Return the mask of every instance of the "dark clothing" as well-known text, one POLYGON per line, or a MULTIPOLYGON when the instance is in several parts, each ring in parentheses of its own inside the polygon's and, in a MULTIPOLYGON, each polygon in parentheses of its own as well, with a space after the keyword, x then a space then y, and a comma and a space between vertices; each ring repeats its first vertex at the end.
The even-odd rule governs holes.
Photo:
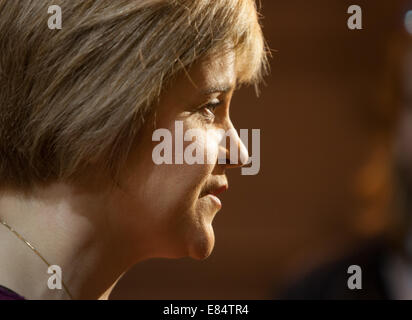
POLYGON ((26 299, 13 291, 7 288, 0 285, 0 300, 24 300, 26 299))
POLYGON ((322 266, 306 275, 283 291, 278 298, 285 300, 287 299, 302 300, 306 299, 323 300, 373 300, 377 299, 382 300, 391 299, 387 285, 385 280, 384 265, 387 252, 387 248, 381 242, 375 242, 359 250, 351 255, 334 262, 322 266), (348 274, 348 267, 352 265, 357 265, 361 267, 362 271, 362 289, 349 289, 347 282, 351 274, 348 274))

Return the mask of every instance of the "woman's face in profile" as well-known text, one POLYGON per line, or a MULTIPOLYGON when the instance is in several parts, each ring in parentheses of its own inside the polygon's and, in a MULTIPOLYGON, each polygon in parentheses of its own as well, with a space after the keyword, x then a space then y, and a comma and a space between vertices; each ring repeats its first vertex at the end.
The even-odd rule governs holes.
MULTIPOLYGON (((181 121, 184 133, 191 129, 206 133, 218 129, 228 130, 234 129, 229 117, 229 108, 237 77, 235 67, 235 55, 231 53, 221 56, 201 60, 188 71, 189 77, 184 73, 172 83, 162 95, 154 118, 147 120, 145 126, 140 133, 140 142, 129 158, 121 182, 121 187, 113 193, 112 201, 113 207, 117 208, 113 223, 119 226, 118 230, 137 254, 153 257, 166 257, 175 258, 187 256, 197 259, 203 259, 210 255, 214 245, 213 219, 221 206, 219 199, 210 194, 218 194, 227 189, 228 183, 225 173, 226 168, 241 166, 237 164, 217 164, 217 150, 219 150, 219 139, 210 139, 196 138, 196 140, 183 142, 183 150, 193 142, 207 154, 213 155, 215 161, 207 161, 203 164, 175 164, 175 153, 176 121, 181 121), (173 164, 155 164, 151 154, 160 141, 151 141, 154 130, 159 128, 168 129, 172 135, 173 147, 173 164)), ((239 137, 235 133, 236 148, 240 148, 240 159, 248 154, 239 137)))

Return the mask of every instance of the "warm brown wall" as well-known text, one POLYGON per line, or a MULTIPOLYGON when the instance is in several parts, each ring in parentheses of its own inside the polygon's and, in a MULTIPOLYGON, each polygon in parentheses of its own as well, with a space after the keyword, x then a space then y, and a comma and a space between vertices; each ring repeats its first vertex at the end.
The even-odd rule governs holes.
POLYGON ((392 21, 398 11, 399 1, 263 0, 264 30, 270 47, 277 50, 272 61, 272 73, 258 100, 251 89, 242 89, 235 97, 232 106, 232 117, 237 128, 261 128, 261 172, 256 176, 241 176, 239 170, 229 173, 230 190, 223 198, 224 206, 215 219, 216 247, 207 261, 175 260, 153 260, 139 264, 126 274, 112 294, 113 299, 242 299, 271 298, 270 293, 297 274, 347 249, 361 238, 380 232, 387 220, 382 211, 386 203, 386 174, 388 151, 385 145, 386 134, 373 115, 376 95, 388 39, 387 32, 394 29, 392 21), (355 3, 361 5, 364 13, 364 31, 349 31, 346 25, 348 5, 355 3))

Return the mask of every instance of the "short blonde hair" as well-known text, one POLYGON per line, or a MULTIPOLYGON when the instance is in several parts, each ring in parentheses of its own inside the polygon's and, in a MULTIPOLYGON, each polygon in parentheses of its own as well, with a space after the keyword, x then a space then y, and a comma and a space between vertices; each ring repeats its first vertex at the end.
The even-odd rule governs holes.
POLYGON ((146 118, 156 104, 162 91, 174 76, 206 55, 224 48, 228 42, 232 43, 238 58, 239 83, 257 84, 267 69, 267 53, 254 0, 52 0, 28 0, 22 1, 0 0, 0 187, 26 189, 38 184, 45 184, 60 180, 76 180, 92 160, 100 174, 109 173, 115 177, 125 160, 146 118), (52 5, 59 5, 62 9, 63 25, 61 30, 49 30, 47 22, 50 16, 47 9, 52 5))

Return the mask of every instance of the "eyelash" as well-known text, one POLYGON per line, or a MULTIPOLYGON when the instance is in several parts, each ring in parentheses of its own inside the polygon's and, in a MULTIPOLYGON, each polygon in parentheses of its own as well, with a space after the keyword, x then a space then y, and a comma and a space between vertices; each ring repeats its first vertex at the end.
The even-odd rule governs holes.
MULTIPOLYGON (((215 110, 223 103, 219 100, 215 99, 215 102, 210 102, 205 105, 204 105, 199 109, 204 110, 206 109, 210 111, 209 112, 213 114, 214 117, 215 113, 215 110)), ((209 116, 211 116, 210 114, 209 116)))

